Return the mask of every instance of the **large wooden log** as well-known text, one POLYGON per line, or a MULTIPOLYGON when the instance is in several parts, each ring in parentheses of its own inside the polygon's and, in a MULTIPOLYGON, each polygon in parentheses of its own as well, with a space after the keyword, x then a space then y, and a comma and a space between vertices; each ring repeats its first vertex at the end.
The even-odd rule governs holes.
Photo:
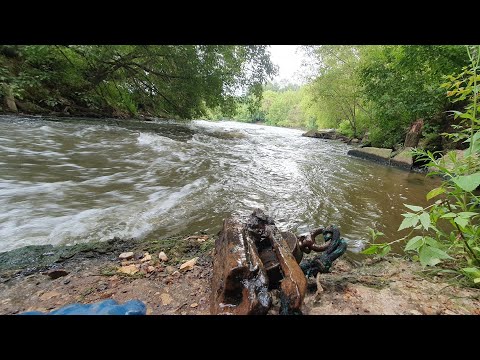
POLYGON ((271 305, 271 296, 268 292, 268 278, 264 267, 259 257, 255 244, 244 236, 244 226, 237 218, 228 218, 224 222, 222 231, 215 244, 212 284, 212 290, 210 302, 210 314, 234 314, 241 315, 266 314, 271 305))

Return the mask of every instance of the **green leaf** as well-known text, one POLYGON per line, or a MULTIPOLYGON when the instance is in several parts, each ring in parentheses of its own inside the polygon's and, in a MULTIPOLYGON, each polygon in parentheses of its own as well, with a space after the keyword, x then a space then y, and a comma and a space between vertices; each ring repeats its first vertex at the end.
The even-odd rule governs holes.
POLYGON ((473 279, 474 279, 474 283, 476 279, 480 279, 480 269, 479 269, 475 267, 471 267, 469 268, 463 268, 462 271, 468 276, 473 279))
POLYGON ((371 255, 372 254, 376 254, 378 250, 379 245, 371 245, 371 246, 367 248, 360 252, 363 254, 371 255))
POLYGON ((418 249, 419 247, 423 245, 424 241, 422 236, 416 236, 411 239, 410 239, 406 245, 404 250, 406 251, 418 249))
POLYGON ((419 220, 419 218, 420 217, 417 216, 413 217, 405 218, 402 222, 398 230, 397 231, 403 230, 403 229, 416 226, 419 220))
POLYGON ((454 222, 458 224, 459 226, 464 227, 467 225, 468 225, 469 220, 461 217, 456 217, 454 220, 454 222))
POLYGON ((382 247, 382 249, 380 251, 379 256, 383 257, 384 256, 388 254, 391 250, 391 246, 389 245, 382 247))
POLYGON ((442 259, 452 259, 447 253, 440 249, 435 247, 429 247, 430 250, 437 258, 442 259))
POLYGON ((479 278, 475 278, 473 281, 475 284, 480 283, 480 276, 479 278))
POLYGON ((427 231, 430 226, 431 222, 429 214, 424 212, 419 217, 420 221, 422 225, 427 231))
POLYGON ((459 176, 452 179, 456 185, 460 187, 463 191, 471 192, 477 188, 480 184, 480 172, 469 175, 463 176, 459 176))
POLYGON ((478 215, 477 213, 473 212, 459 212, 458 215, 459 216, 462 218, 468 219, 469 218, 473 216, 478 215))
POLYGON ((443 193, 445 193, 446 190, 442 187, 432 189, 426 196, 426 199, 429 200, 443 193))
POLYGON ((423 245, 419 250, 419 255, 420 263, 421 263, 423 267, 427 266, 434 266, 442 261, 439 258, 434 251, 432 251, 432 247, 427 245, 423 245))
POLYGON ((405 204, 403 205, 413 211, 418 212, 423 210, 423 208, 419 206, 405 204))
POLYGON ((455 213, 450 212, 450 213, 445 214, 439 217, 444 218, 454 218, 458 215, 455 213))
POLYGON ((425 243, 433 247, 438 248, 440 245, 436 240, 431 237, 426 237, 425 239, 425 243))

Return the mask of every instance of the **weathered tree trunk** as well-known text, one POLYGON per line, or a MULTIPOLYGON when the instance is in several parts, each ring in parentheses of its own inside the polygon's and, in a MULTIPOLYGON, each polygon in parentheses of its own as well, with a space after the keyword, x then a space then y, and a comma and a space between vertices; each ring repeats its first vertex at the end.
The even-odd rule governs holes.
POLYGON ((12 112, 18 112, 17 105, 16 107, 15 101, 11 87, 5 84, 3 85, 4 97, 4 103, 6 107, 6 110, 12 112))
POLYGON ((404 144, 404 147, 416 147, 418 144, 419 140, 421 136, 421 132, 423 127, 424 122, 421 118, 412 123, 412 124, 406 136, 404 144))
POLYGON ((264 214, 260 209, 256 209, 249 218, 246 224, 242 225, 238 219, 230 218, 225 220, 222 231, 215 245, 213 277, 210 310, 212 314, 265 314, 271 305, 271 296, 267 290, 280 288, 281 314, 301 313, 300 309, 306 292, 307 282, 305 276, 298 263, 302 255, 295 235, 291 233, 281 233, 276 227, 272 219, 264 214))
POLYGON ((224 222, 222 231, 215 244, 210 310, 211 314, 266 314, 271 305, 271 296, 268 292, 268 278, 255 246, 250 240, 244 237, 243 225, 238 219, 228 218, 224 222))

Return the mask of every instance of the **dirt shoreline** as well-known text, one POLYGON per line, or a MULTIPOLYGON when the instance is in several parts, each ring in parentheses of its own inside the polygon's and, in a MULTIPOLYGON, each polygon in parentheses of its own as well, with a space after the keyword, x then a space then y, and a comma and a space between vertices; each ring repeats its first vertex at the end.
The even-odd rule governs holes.
MULTIPOLYGON (((142 241, 114 239, 107 242, 58 247, 46 246, 28 247, 0 254, 0 314, 16 314, 26 311, 50 311, 72 303, 91 303, 106 299, 114 299, 120 303, 137 298, 147 304, 147 315, 205 315, 209 314, 210 281, 212 270, 214 235, 195 235, 150 241, 142 241), (53 279, 45 273, 53 269, 63 269, 69 274, 53 279), (120 260, 118 255, 127 251, 134 252, 134 257, 128 260, 120 260), (180 266, 190 259, 196 259, 196 263, 181 270, 180 266), (134 275, 123 273, 118 269, 137 269, 134 275), (157 255, 163 250, 169 261, 161 261, 157 255)), ((344 257, 335 262, 331 273, 320 275, 321 292, 317 292, 316 279, 309 279, 307 295, 301 311, 305 314, 402 314, 413 315, 428 314, 480 314, 480 289, 464 288, 449 282, 446 278, 424 276, 420 264, 398 257, 392 256, 385 259, 368 259, 358 265, 344 257)), ((278 300, 268 314, 278 314, 278 300)))

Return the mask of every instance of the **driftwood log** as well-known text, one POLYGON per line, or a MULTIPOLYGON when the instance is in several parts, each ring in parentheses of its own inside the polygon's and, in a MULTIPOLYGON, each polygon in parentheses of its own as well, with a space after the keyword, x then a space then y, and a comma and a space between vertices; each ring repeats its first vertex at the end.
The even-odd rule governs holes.
POLYGON ((304 299, 307 285, 306 277, 298 264, 303 254, 299 248, 297 240, 294 234, 286 232, 280 232, 276 227, 273 220, 267 216, 259 209, 255 209, 244 225, 239 218, 229 218, 224 221, 223 228, 215 244, 210 310, 212 314, 266 314, 273 302, 269 290, 280 289, 280 314, 292 314, 301 313, 300 309, 304 299))

